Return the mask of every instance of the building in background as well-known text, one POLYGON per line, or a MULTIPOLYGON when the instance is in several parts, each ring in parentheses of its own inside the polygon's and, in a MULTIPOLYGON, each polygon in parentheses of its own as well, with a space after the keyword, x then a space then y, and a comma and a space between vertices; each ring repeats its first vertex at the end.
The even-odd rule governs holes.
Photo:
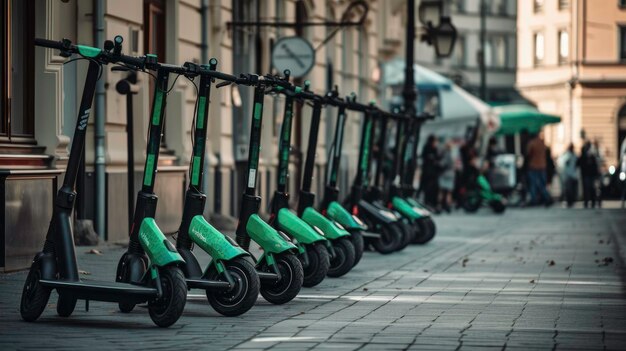
POLYGON ((485 47, 486 85, 487 89, 486 102, 502 104, 509 103, 526 102, 515 89, 515 77, 517 49, 516 31, 517 27, 516 15, 517 11, 516 0, 452 0, 448 2, 450 13, 458 32, 457 39, 452 57, 447 59, 438 59, 431 47, 424 43, 417 45, 416 54, 417 63, 448 77, 465 89, 477 96, 480 96, 480 51, 481 13, 480 8, 482 1, 485 3, 485 21, 486 27, 485 47))
POLYGON ((546 127, 546 139, 555 155, 562 153, 571 142, 579 149, 584 139, 598 141, 607 165, 615 164, 618 156, 619 145, 626 135, 626 1, 620 0, 593 1, 589 0, 532 0, 518 2, 518 57, 517 84, 522 93, 536 104, 541 111, 562 116, 562 124, 546 127))
MULTIPOLYGON (((66 60, 52 50, 31 47, 33 37, 57 40, 64 38, 83 44, 101 47, 103 43, 94 43, 96 7, 102 5, 103 35, 108 40, 119 34, 125 38, 123 51, 128 54, 156 53, 161 61, 178 64, 190 61, 201 63, 211 57, 219 58, 218 70, 237 74, 245 72, 268 73, 272 70, 270 59, 271 46, 278 38, 297 34, 309 40, 316 49, 316 64, 305 78, 310 80, 314 91, 322 93, 337 84, 342 95, 355 91, 363 102, 379 96, 375 73, 382 61, 393 56, 398 49, 402 39, 401 11, 391 10, 398 1, 368 1, 369 14, 364 26, 342 29, 324 46, 319 45, 335 28, 316 27, 276 28, 227 27, 227 22, 244 21, 320 22, 326 20, 338 21, 350 1, 322 0, 154 0, 133 1, 111 0, 6 0, 0 7, 2 42, 0 60, 2 76, 0 107, 2 122, 0 126, 0 173, 3 225, 0 240, 0 269, 11 270, 27 266, 43 241, 52 211, 52 203, 66 164, 87 65, 81 61, 63 64, 66 60)), ((124 241, 127 237, 127 187, 126 98, 115 91, 115 84, 127 74, 105 67, 102 77, 105 83, 103 113, 94 104, 87 135, 85 190, 81 198, 84 218, 96 220, 96 228, 104 228, 98 233, 107 241, 124 241), (104 194, 96 193, 94 120, 104 118, 104 194), (97 206, 103 198, 104 208, 97 206)), ((231 87, 213 90, 210 118, 206 189, 208 194, 207 215, 237 216, 243 176, 238 171, 246 162, 252 95, 249 87, 231 87)), ((179 227, 191 147, 191 124, 196 98, 195 88, 187 79, 173 81, 169 95, 156 191, 160 199, 156 219, 165 232, 173 234, 179 227)), ((264 212, 274 190, 278 132, 282 117, 281 98, 266 97, 259 183, 264 212)), ((147 120, 152 97, 150 75, 139 74, 140 89, 134 101, 134 149, 136 190, 140 183, 144 163, 147 120)), ((290 189, 294 195, 300 182, 297 176, 307 139, 310 107, 303 107, 294 130, 290 189)), ((347 124, 341 182, 346 187, 354 173, 361 117, 354 113, 347 124)), ((335 111, 329 110, 323 117, 320 131, 314 191, 320 192, 326 168, 327 141, 334 127, 335 111)))

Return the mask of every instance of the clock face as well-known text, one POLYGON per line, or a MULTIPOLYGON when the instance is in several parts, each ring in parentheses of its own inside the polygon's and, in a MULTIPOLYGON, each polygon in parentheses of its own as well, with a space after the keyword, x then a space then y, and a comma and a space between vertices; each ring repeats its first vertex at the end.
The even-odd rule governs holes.
POLYGON ((305 76, 313 67, 315 60, 315 51, 309 42, 300 37, 292 36, 294 37, 286 37, 282 38, 275 43, 272 53, 272 63, 275 69, 281 73, 287 70, 291 70, 291 77, 298 78, 305 76))

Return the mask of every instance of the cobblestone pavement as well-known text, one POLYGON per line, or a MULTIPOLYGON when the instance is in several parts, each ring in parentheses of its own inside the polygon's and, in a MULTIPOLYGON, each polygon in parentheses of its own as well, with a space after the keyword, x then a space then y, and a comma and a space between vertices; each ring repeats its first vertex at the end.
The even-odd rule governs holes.
MULTIPOLYGON (((56 316, 54 293, 42 318, 35 323, 21 322, 18 310, 21 287, 25 278, 25 272, 0 275, 0 350, 41 348, 72 349, 211 349, 334 350, 493 349, 544 350, 565 349, 626 349, 626 297, 618 242, 626 240, 626 213, 622 210, 568 210, 554 208, 511 210, 501 217, 486 210, 476 215, 455 214, 436 217, 439 234, 429 245, 410 247, 401 253, 385 256, 367 252, 361 263, 344 278, 326 280, 316 288, 303 290, 297 299, 285 306, 274 306, 259 298, 257 305, 244 316, 233 318, 220 316, 211 309, 201 291, 191 290, 184 316, 170 329, 159 329, 152 324, 145 308, 138 308, 129 315, 120 314, 114 304, 91 302, 90 311, 85 313, 81 303, 72 317, 65 319, 56 316)), ((84 278, 112 279, 122 248, 100 247, 102 255, 85 254, 90 248, 78 248, 80 268, 91 274, 84 278)))

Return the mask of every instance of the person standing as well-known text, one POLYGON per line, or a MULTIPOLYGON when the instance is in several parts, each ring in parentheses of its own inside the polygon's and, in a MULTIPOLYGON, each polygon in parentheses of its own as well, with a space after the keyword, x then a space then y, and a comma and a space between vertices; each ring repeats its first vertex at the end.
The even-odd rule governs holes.
POLYGON ((548 206, 552 204, 552 201, 548 192, 547 193, 546 170, 547 166, 546 151, 546 146, 543 140, 542 132, 540 132, 534 136, 527 146, 528 172, 528 177, 531 199, 530 205, 535 205, 544 204, 548 206))
POLYGON ((434 210, 437 206, 437 199, 439 190, 438 187, 439 165, 439 159, 438 142, 435 136, 431 134, 428 137, 425 145, 422 150, 422 173, 420 181, 420 188, 424 193, 424 198, 426 205, 431 206, 434 210))
POLYGON ((593 149, 592 142, 586 141, 583 146, 580 157, 578 161, 578 166, 580 167, 582 179, 584 208, 588 208, 590 202, 592 208, 595 208, 597 199, 596 198, 595 182, 599 174, 598 167, 597 158, 593 149))
POLYGON ((440 189, 440 199, 441 209, 449 213, 451 212, 450 205, 452 197, 452 193, 455 183, 455 166, 452 151, 452 141, 447 141, 441 154, 440 165, 441 173, 438 180, 438 184, 440 189))
POLYGON ((546 178, 547 188, 550 189, 553 179, 556 174, 556 167, 554 161, 552 157, 552 154, 550 146, 546 146, 546 178))
POLYGON ((559 166, 561 170, 563 186, 563 194, 568 208, 572 207, 577 197, 578 181, 578 168, 577 170, 578 158, 574 151, 574 145, 571 143, 566 151, 559 159, 559 166))

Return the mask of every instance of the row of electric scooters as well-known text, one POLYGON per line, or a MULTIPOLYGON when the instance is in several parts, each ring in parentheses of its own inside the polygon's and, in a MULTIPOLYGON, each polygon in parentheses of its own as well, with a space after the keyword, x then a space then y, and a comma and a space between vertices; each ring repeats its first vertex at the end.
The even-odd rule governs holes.
POLYGON ((105 42, 104 49, 72 44, 69 40, 55 41, 36 39, 35 45, 58 50, 63 57, 88 60, 89 64, 65 176, 54 203, 53 214, 42 251, 35 256, 23 289, 20 310, 24 321, 35 321, 47 305, 52 290, 58 291, 57 314, 62 317, 70 317, 80 299, 88 310, 90 300, 118 303, 121 312, 128 313, 138 304, 147 303, 150 317, 157 326, 168 327, 183 314, 188 289, 203 289, 211 306, 222 315, 235 316, 246 312, 255 304, 259 293, 270 303, 283 304, 295 298, 302 286, 311 287, 320 283, 326 276, 339 277, 349 272, 360 260, 364 250, 370 248, 384 254, 400 250, 412 243, 425 243, 435 235, 435 227, 429 213, 413 199, 415 190, 410 186, 415 170, 415 132, 424 119, 380 110, 373 105, 356 103, 355 96, 340 98, 336 89, 323 96, 312 93, 306 83, 304 87, 292 86, 288 76, 229 75, 216 70, 217 60, 211 59, 206 66, 188 62, 181 66, 159 63, 154 55, 135 57, 122 54, 122 37, 118 36, 113 40, 105 42), (84 280, 79 276, 71 223, 71 217, 76 197, 75 183, 85 144, 86 131, 96 84, 106 64, 113 64, 112 70, 145 72, 155 79, 145 164, 141 189, 138 193, 127 250, 119 261, 115 282, 84 280), (211 87, 217 81, 216 88, 232 84, 254 87, 254 97, 247 175, 236 232, 236 242, 213 227, 203 216, 206 197, 202 190, 211 87), (167 98, 172 76, 189 78, 198 90, 193 126, 193 151, 181 225, 174 245, 165 236, 154 221, 157 201, 154 189, 167 98), (272 201, 269 221, 262 220, 258 215, 261 199, 255 193, 260 150, 264 98, 268 93, 285 95, 285 109, 280 137, 277 188, 272 201), (307 153, 297 211, 290 211, 287 188, 291 129, 295 102, 313 106, 307 153), (356 111, 364 117, 357 173, 349 197, 339 204, 337 182, 347 111, 356 111), (324 106, 335 106, 338 111, 325 192, 320 206, 315 207, 315 195, 311 191, 320 118, 324 106), (391 169, 384 172, 387 123, 397 122, 396 144, 391 169), (213 261, 203 270, 192 251, 195 245, 208 253, 213 261), (369 185, 372 151, 378 145, 377 167, 373 183, 369 185), (251 240, 259 245, 264 254, 254 258, 249 252, 251 240))

